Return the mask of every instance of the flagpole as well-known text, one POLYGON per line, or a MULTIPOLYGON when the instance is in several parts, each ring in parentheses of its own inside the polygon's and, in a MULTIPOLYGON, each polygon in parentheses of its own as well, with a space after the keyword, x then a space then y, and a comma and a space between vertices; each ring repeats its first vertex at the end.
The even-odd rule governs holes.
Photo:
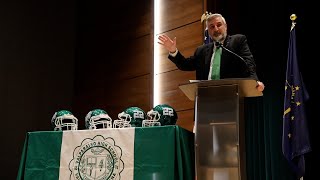
MULTIPOLYGON (((290 31, 295 27, 296 22, 295 21, 297 17, 296 14, 292 14, 290 17, 290 19, 292 22, 292 23, 290 31)), ((299 179, 302 180, 303 180, 303 176, 299 179)))
POLYGON ((292 22, 291 28, 290 31, 295 27, 296 22, 295 21, 297 17, 296 14, 292 14, 290 17, 290 18, 292 22))

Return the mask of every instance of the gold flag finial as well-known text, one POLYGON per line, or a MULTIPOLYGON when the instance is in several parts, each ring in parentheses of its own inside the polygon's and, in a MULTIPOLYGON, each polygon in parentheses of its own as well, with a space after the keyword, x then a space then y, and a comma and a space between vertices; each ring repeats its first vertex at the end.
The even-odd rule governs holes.
POLYGON ((205 20, 207 19, 208 15, 211 15, 213 13, 206 11, 201 17, 201 23, 205 20))
POLYGON ((292 14, 290 17, 291 22, 292 20, 291 31, 295 26, 296 22, 295 21, 297 18, 296 14, 292 14))
POLYGON ((297 17, 296 14, 292 14, 290 17, 291 20, 294 21, 295 21, 297 17))

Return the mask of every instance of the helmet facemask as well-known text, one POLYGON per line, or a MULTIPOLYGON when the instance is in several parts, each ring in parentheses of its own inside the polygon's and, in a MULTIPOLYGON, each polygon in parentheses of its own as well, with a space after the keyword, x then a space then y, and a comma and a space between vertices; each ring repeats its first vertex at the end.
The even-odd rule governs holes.
POLYGON ((118 120, 114 120, 113 128, 124 128, 131 127, 131 123, 130 125, 131 120, 131 116, 128 114, 124 112, 122 112, 118 114, 118 120))
POLYGON ((89 129, 99 129, 112 128, 112 119, 106 114, 99 114, 101 115, 93 116, 91 117, 89 123, 90 124, 89 129))
POLYGON ((153 110, 149 110, 151 111, 147 112, 148 119, 147 120, 143 120, 142 125, 142 127, 148 127, 157 126, 161 126, 161 123, 159 122, 160 116, 159 112, 153 110))

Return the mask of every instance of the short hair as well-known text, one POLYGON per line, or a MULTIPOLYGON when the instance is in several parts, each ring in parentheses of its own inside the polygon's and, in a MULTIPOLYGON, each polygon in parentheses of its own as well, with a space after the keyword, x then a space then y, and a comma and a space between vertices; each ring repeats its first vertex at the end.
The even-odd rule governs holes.
POLYGON ((216 13, 214 14, 208 14, 206 18, 206 27, 208 22, 208 21, 212 19, 214 19, 218 17, 220 17, 222 20, 224 24, 226 24, 226 20, 225 19, 221 14, 216 13))

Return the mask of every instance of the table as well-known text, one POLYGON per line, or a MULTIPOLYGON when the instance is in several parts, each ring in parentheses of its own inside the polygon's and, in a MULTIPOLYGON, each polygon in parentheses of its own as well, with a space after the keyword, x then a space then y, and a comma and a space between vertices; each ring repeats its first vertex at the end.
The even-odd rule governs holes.
POLYGON ((193 180, 195 175, 194 158, 194 134, 178 126, 164 126, 160 127, 143 127, 116 129, 83 130, 73 131, 48 131, 28 132, 26 136, 17 179, 33 180, 38 179, 54 180, 71 179, 93 179, 98 180, 102 179, 143 180, 193 180))

